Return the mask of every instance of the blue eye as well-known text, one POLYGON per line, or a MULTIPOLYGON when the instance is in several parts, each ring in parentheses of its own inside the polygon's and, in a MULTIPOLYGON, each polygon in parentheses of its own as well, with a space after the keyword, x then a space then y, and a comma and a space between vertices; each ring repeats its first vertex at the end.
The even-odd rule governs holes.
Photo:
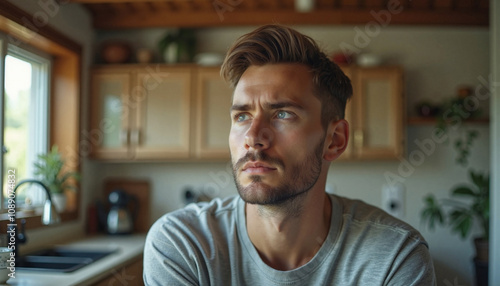
POLYGON ((292 117, 292 114, 289 112, 283 111, 279 111, 277 114, 277 118, 280 119, 288 119, 292 117))
POLYGON ((244 113, 240 114, 239 114, 235 116, 235 120, 238 122, 242 122, 248 119, 248 115, 244 113))

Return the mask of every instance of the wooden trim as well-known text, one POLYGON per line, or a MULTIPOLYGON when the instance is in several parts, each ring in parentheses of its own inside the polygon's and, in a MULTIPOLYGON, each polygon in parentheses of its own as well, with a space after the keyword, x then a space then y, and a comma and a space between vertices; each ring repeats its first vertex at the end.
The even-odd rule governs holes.
MULTIPOLYGON (((365 25, 369 23, 385 26, 387 23, 378 23, 371 12, 376 10, 351 10, 345 9, 316 11, 311 13, 299 13, 292 10, 277 11, 269 10, 263 10, 241 11, 235 8, 231 11, 220 12, 212 11, 178 11, 174 12, 161 10, 147 13, 139 11, 131 13, 94 13, 93 22, 94 27, 101 29, 139 28, 154 27, 206 27, 227 26, 258 25, 270 23, 277 23, 291 25, 365 25)), ((389 25, 442 25, 446 26, 459 25, 489 26, 489 18, 488 11, 463 11, 459 10, 447 11, 409 10, 396 14, 391 14, 389 25)))
MULTIPOLYGON (((111 4, 116 3, 143 3, 146 1, 142 0, 64 0, 67 2, 79 3, 86 4, 100 4, 107 3, 111 4)), ((176 0, 147 0, 147 2, 190 2, 190 0, 180 0, 182 1, 176 0)))
POLYGON ((27 44, 29 44, 46 52, 53 54, 66 54, 70 52, 80 55, 82 52, 82 46, 48 25, 40 26, 36 24, 37 22, 33 20, 33 15, 27 13, 7 1, 0 1, 0 29, 9 34, 13 35, 21 41, 27 44))
MULTIPOLYGON (((42 224, 41 218, 41 214, 26 214, 21 211, 17 212, 16 217, 17 229, 19 229, 21 225, 20 219, 26 219, 26 229, 30 229, 42 227, 46 227, 46 225, 42 224)), ((77 211, 66 211, 59 214, 62 222, 74 220, 78 219, 78 215, 77 211)), ((2 213, 4 214, 0 214, 0 233, 6 233, 8 221, 8 217, 6 213, 2 213)))

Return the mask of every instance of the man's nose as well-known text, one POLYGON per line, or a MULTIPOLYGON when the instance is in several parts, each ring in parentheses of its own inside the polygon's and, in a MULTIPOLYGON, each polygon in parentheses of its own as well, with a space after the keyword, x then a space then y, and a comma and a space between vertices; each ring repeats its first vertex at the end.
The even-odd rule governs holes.
POLYGON ((257 150, 261 150, 269 148, 271 144, 274 137, 274 133, 271 129, 270 126, 265 119, 261 118, 254 118, 249 129, 247 131, 245 135, 245 148, 248 150, 254 149, 257 150))

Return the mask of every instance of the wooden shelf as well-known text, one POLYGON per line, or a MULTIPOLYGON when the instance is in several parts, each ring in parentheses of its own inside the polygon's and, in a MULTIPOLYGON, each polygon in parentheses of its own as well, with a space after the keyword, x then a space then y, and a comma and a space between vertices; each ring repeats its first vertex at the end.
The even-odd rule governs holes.
MULTIPOLYGON (((437 123, 437 119, 434 117, 409 117, 408 120, 407 124, 410 125, 434 125, 437 123)), ((473 119, 468 119, 464 120, 465 123, 478 124, 489 124, 489 118, 475 118, 473 119)))

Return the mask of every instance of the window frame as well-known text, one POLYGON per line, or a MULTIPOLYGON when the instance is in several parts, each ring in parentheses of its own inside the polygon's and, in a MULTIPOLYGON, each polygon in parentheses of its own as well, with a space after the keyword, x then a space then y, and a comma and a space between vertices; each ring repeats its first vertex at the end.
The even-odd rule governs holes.
MULTIPOLYGON (((57 144, 66 162, 64 169, 71 171, 81 172, 81 166, 80 162, 84 152, 80 152, 81 108, 81 78, 82 56, 82 46, 48 25, 42 26, 37 26, 32 23, 33 16, 27 13, 6 1, 0 1, 0 30, 7 35, 7 41, 24 46, 31 46, 48 54, 53 57, 50 88, 49 146, 57 144)), ((61 214, 62 222, 78 221, 81 205, 81 189, 78 185, 78 191, 68 198, 69 209, 61 214)), ((42 226, 40 215, 28 215, 17 211, 17 219, 26 218, 26 228, 30 229, 42 226)), ((0 231, 6 232, 7 214, 0 214, 0 231)), ((2 80, 4 71, 0 71, 2 80)), ((1 104, 3 109, 3 91, 1 104)))
MULTIPOLYGON (((28 161, 35 162, 38 154, 46 153, 49 149, 49 144, 50 124, 49 120, 50 116, 50 107, 49 103, 50 97, 50 85, 52 60, 51 56, 35 49, 29 46, 23 47, 15 46, 7 43, 6 53, 0 53, 0 55, 5 61, 0 62, 0 64, 4 64, 3 69, 6 69, 7 63, 7 56, 19 59, 32 65, 31 84, 32 84, 30 98, 29 134, 34 135, 32 139, 36 139, 28 142, 28 150, 27 157, 28 161)), ((38 186, 34 186, 33 200, 37 207, 41 208, 43 205, 43 199, 45 195, 38 186)), ((34 168, 33 164, 28 166, 27 172, 29 176, 21 178, 16 174, 17 179, 36 178, 32 173, 34 168)), ((2 192, 0 195, 1 200, 0 207, 0 214, 7 211, 5 199, 2 192)), ((1 141, 7 148, 7 152, 12 146, 6 145, 5 138, 1 141)), ((6 108, 1 109, 4 122, 5 120, 6 108)), ((0 125, 0 131, 5 135, 5 126, 0 125)), ((0 39, 5 40, 6 36, 0 31, 0 39)), ((23 201, 17 201, 18 208, 23 205, 23 201)), ((0 176, 0 185, 3 186, 3 177, 0 176)), ((8 171, 3 165, 4 172, 8 171)), ((3 90, 5 97, 5 87, 3 90)), ((5 106, 5 101, 2 106, 5 106)))

